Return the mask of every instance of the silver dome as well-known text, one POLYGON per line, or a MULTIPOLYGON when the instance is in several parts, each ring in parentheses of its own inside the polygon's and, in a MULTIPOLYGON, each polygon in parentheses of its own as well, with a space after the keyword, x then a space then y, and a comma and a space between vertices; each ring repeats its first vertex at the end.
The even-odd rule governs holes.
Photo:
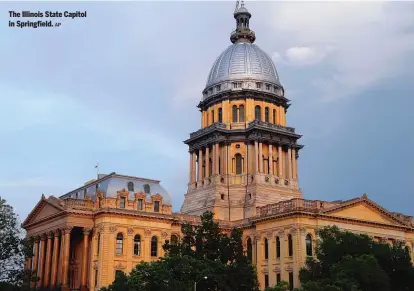
POLYGON ((261 49, 255 44, 248 42, 236 42, 228 47, 215 61, 208 77, 206 88, 223 82, 237 80, 251 80, 261 82, 266 82, 280 86, 279 77, 275 66, 271 58, 261 49))

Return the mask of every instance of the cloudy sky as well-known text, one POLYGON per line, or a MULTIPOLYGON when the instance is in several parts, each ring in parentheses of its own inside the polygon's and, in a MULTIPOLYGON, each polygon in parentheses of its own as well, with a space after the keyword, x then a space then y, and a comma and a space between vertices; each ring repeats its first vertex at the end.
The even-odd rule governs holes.
MULTIPOLYGON (((9 3, 1 2, 0 8, 0 196, 9 201, 23 220, 43 194, 59 196, 95 177, 94 165, 99 161, 102 174, 112 172, 161 180, 172 196, 175 210, 180 210, 188 177, 188 153, 183 141, 201 125, 197 108, 210 68, 217 56, 230 44, 229 35, 236 25, 232 15, 235 2, 137 2, 9 3), (64 19, 60 28, 7 28, 9 10, 54 11, 88 11, 87 19, 64 19)), ((390 210, 413 215, 414 191, 413 117, 414 99, 414 2, 250 2, 245 3, 252 14, 251 28, 256 31, 258 45, 272 56, 291 104, 288 113, 288 124, 304 135, 301 141, 305 146, 300 155, 299 166, 300 185, 306 198, 327 200, 348 199, 367 193, 369 198, 390 210)))

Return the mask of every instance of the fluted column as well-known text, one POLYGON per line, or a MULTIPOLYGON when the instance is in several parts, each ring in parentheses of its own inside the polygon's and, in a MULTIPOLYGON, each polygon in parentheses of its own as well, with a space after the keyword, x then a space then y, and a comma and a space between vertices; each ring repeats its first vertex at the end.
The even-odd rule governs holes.
POLYGON ((68 271, 69 265, 70 245, 70 234, 72 230, 72 227, 68 227, 64 229, 64 240, 65 240, 63 256, 63 261, 62 280, 62 291, 65 291, 69 289, 68 286, 68 271))
POLYGON ((210 176, 209 173, 210 168, 209 155, 209 148, 207 145, 206 150, 206 154, 205 161, 206 159, 205 168, 205 178, 209 177, 210 176))
POLYGON ((37 285, 39 289, 42 285, 43 287, 44 279, 44 268, 46 245, 46 239, 47 239, 46 235, 42 235, 41 237, 41 241, 40 245, 41 249, 39 259, 39 280, 37 284, 37 285))
POLYGON ((89 250, 89 236, 91 229, 84 228, 83 231, 83 249, 82 266, 82 270, 81 287, 86 289, 87 281, 87 275, 88 271, 87 270, 87 266, 89 250))
POLYGON ((271 144, 269 144, 269 174, 272 175, 273 175, 273 148, 271 144))
POLYGON ((288 149, 288 155, 287 164, 288 168, 287 171, 288 175, 287 179, 291 180, 292 178, 292 154, 290 146, 288 149))
POLYGON ((55 235, 51 232, 47 234, 47 247, 46 258, 45 269, 44 282, 44 286, 47 287, 49 286, 50 278, 51 265, 52 253, 52 240, 54 236, 55 235))
POLYGON ((259 169, 260 173, 264 173, 263 168, 264 165, 263 160, 263 144, 261 141, 259 144, 259 163, 260 167, 259 169))
MULTIPOLYGON (((36 237, 34 243, 34 252, 33 265, 32 270, 36 272, 36 276, 38 273, 38 263, 39 255, 38 257, 39 251, 39 237, 36 237)), ((32 284, 32 287, 35 287, 36 283, 34 281, 32 284)))
POLYGON ((51 278, 51 282, 50 284, 52 288, 54 288, 56 284, 57 280, 58 259, 59 253, 59 237, 60 233, 57 229, 55 232, 54 230, 54 237, 53 252, 52 265, 51 278))
POLYGON ((257 173, 259 172, 259 150, 258 141, 255 141, 255 161, 254 159, 255 164, 254 168, 254 172, 257 173))
POLYGON ((200 183, 201 183, 202 179, 203 179, 202 175, 203 165, 203 156, 202 149, 199 149, 198 160, 198 173, 197 182, 200 183))
POLYGON ((292 178, 295 179, 296 179, 296 152, 294 148, 292 150, 292 178))

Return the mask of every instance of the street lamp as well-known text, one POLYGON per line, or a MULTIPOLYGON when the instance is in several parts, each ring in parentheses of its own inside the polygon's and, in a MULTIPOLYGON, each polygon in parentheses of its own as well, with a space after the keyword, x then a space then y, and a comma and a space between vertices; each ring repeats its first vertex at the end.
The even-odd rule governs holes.
POLYGON ((205 280, 209 277, 205 276, 204 277, 196 282, 194 282, 194 291, 196 291, 197 286, 197 282, 198 284, 202 279, 206 279, 205 280))

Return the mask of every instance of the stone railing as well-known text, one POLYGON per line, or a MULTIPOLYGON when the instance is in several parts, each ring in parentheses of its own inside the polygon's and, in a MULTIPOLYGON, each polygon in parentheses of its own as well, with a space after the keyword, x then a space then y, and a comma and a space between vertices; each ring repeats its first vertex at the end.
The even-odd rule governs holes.
POLYGON ((287 212, 298 211, 319 212, 320 209, 325 207, 322 201, 314 200, 308 200, 295 198, 290 200, 284 201, 274 204, 270 204, 265 206, 257 207, 255 212, 260 216, 265 216, 285 213, 287 212))
POLYGON ((295 133, 295 128, 291 127, 287 127, 275 124, 269 123, 270 122, 265 122, 258 120, 254 120, 248 124, 248 128, 253 127, 263 127, 271 129, 274 129, 282 131, 291 133, 295 133))
POLYGON ((92 200, 84 199, 77 199, 69 198, 63 200, 64 206, 64 208, 81 209, 85 209, 89 210, 93 209, 93 204, 92 200))
POLYGON ((192 138, 200 136, 217 128, 222 129, 226 129, 226 125, 222 123, 218 122, 212 124, 211 125, 201 129, 195 132, 191 133, 190 134, 190 138, 192 138))

